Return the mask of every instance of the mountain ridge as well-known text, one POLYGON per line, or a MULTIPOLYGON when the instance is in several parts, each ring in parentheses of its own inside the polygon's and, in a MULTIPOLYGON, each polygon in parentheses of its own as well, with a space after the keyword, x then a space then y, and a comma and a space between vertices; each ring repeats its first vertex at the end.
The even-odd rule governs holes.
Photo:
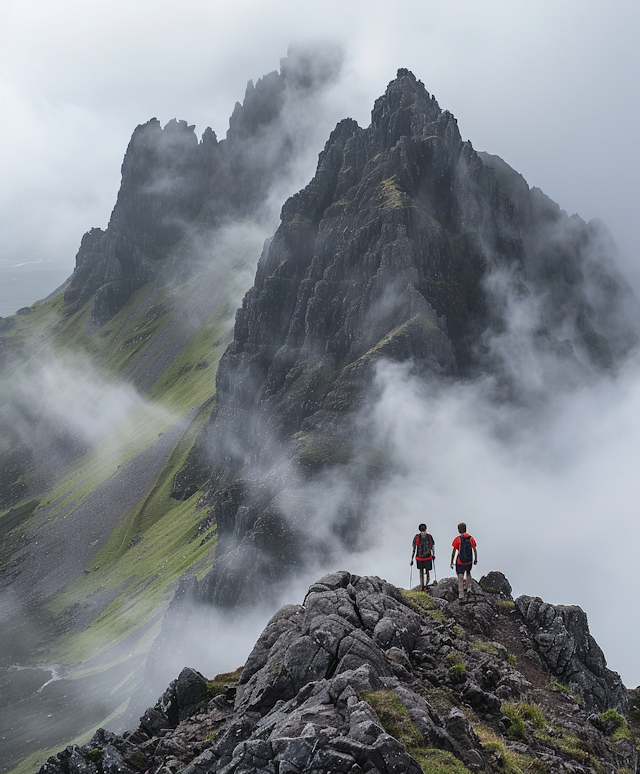
POLYGON ((76 260, 76 268, 65 293, 65 314, 72 315, 94 296, 92 322, 102 326, 129 300, 134 292, 155 277, 159 270, 158 264, 171 255, 174 260, 160 270, 160 280, 172 282, 176 274, 184 278, 194 271, 192 252, 197 254, 195 237, 219 228, 223 223, 252 215, 259 216, 270 188, 289 174, 296 143, 295 129, 282 121, 289 100, 303 102, 335 80, 342 64, 339 50, 292 46, 281 62, 280 72, 274 71, 247 85, 243 103, 236 102, 225 139, 219 141, 214 131, 207 126, 199 142, 192 124, 173 118, 163 128, 156 117, 135 129, 123 161, 121 186, 106 232, 95 228, 84 235, 76 260), (188 245, 180 244, 185 237, 188 245))

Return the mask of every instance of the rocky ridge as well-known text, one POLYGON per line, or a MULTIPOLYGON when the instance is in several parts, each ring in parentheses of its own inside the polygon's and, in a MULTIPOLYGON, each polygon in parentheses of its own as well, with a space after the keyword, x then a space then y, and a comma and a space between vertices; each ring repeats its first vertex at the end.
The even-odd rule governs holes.
POLYGON ((194 126, 174 118, 163 127, 156 117, 135 128, 122 165, 122 184, 107 229, 93 228, 84 235, 76 259, 76 267, 65 293, 65 314, 72 315, 93 298, 92 321, 102 326, 144 285, 154 279, 174 284, 197 271, 203 244, 220 225, 248 216, 259 217, 272 185, 289 174, 299 140, 295 127, 282 118, 292 102, 302 104, 335 78, 341 67, 341 52, 320 46, 293 47, 281 62, 280 72, 274 71, 247 86, 243 104, 236 103, 226 138, 219 141, 214 131, 208 127, 199 141, 194 126))
POLYGON ((640 691, 626 691, 617 674, 607 669, 603 654, 590 635, 585 614, 577 607, 555 606, 525 595, 512 601, 508 581, 497 571, 481 579, 466 602, 458 602, 455 579, 447 578, 426 592, 400 590, 382 579, 337 572, 325 576, 311 586, 301 605, 285 605, 270 621, 241 670, 209 680, 187 667, 143 716, 137 729, 119 736, 101 728, 84 747, 70 746, 45 762, 39 774, 98 774, 103 772, 163 774, 199 774, 257 772, 287 774, 437 772, 596 772, 603 774, 637 770, 640 691))
POLYGON ((311 45, 292 46, 276 71, 248 83, 242 105, 236 102, 225 139, 219 139, 209 127, 199 139, 192 124, 174 118, 163 126, 156 117, 135 128, 123 159, 121 186, 107 229, 91 228, 82 238, 73 274, 49 305, 55 312, 44 313, 43 302, 19 310, 16 316, 0 319, 0 379, 6 380, 0 405, 0 508, 8 508, 29 497, 41 496, 68 465, 87 451, 87 444, 78 444, 65 427, 52 427, 27 400, 18 423, 13 388, 20 377, 39 383, 29 372, 29 363, 40 364, 39 346, 46 340, 46 350, 90 352, 91 359, 146 394, 184 348, 207 326, 210 315, 216 311, 225 328, 211 341, 209 363, 221 341, 228 343, 229 320, 246 285, 242 277, 245 259, 253 272, 261 244, 273 219, 269 197, 290 177, 296 162, 312 142, 302 113, 312 114, 324 89, 335 80, 341 68, 342 52, 326 44, 311 45), (226 230, 247 222, 260 236, 250 248, 242 246, 242 235, 235 234, 236 249, 230 248, 226 230), (112 359, 105 351, 105 337, 130 357, 112 359), (108 325, 120 311, 123 315, 110 331, 108 325))

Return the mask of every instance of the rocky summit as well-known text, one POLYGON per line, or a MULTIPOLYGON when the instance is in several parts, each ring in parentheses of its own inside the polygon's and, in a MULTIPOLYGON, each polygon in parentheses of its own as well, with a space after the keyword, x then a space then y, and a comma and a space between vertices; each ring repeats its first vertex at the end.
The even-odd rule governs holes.
POLYGON ((627 691, 590 634, 585 613, 579 607, 548 604, 536 597, 522 596, 513 601, 508 581, 499 571, 488 574, 460 603, 455 579, 449 577, 424 592, 399 589, 378 577, 359 577, 344 571, 326 575, 311 586, 301 604, 287 604, 273 616, 241 669, 209 679, 186 667, 153 707, 146 710, 137 728, 120 736, 100 728, 84 747, 72 745, 47 760, 39 774, 138 774, 247 774, 261 772, 272 774, 426 774, 478 772, 538 773, 551 772, 612 774, 637 771, 640 724, 640 690, 627 691))

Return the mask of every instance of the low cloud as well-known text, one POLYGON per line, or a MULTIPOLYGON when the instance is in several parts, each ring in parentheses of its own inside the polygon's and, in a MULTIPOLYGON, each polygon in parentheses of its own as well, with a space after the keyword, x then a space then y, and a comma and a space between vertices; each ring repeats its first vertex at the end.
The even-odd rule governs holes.
MULTIPOLYGON (((3 385, 3 404, 0 417, 5 431, 0 442, 0 450, 7 451, 16 440, 28 447, 46 463, 43 453, 43 445, 54 444, 50 452, 55 455, 55 439, 67 439, 79 448, 92 449, 109 436, 111 445, 123 449, 137 437, 143 429, 167 427, 178 420, 159 404, 148 403, 132 385, 115 379, 86 355, 77 352, 56 353, 47 351, 35 354, 19 369, 5 377, 3 385)), ((56 459, 49 461, 54 466, 56 459)))
POLYGON ((589 617, 592 631, 613 667, 630 686, 640 682, 640 673, 630 644, 640 635, 640 625, 633 614, 636 592, 629 573, 629 558, 640 486, 634 470, 640 441, 640 362, 632 361, 617 379, 606 379, 551 398, 542 409, 495 403, 490 380, 454 385, 428 384, 413 377, 409 367, 383 363, 376 374, 381 394, 372 415, 378 442, 391 450, 396 469, 375 500, 370 528, 377 537, 366 542, 370 549, 351 558, 358 572, 379 574, 403 587, 408 585, 411 540, 419 522, 426 521, 437 543, 437 568, 441 576, 450 574, 448 563, 457 523, 464 520, 479 543, 477 577, 495 568, 506 573, 517 594, 537 595, 553 603, 582 605, 589 617))

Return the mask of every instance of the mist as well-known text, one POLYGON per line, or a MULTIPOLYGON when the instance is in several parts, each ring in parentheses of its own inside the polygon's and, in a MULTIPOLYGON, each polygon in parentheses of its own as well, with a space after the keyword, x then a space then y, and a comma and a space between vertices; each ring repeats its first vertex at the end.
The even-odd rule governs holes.
POLYGON ((610 667, 618 671, 629 687, 640 682, 634 643, 640 633, 640 624, 634 614, 636 590, 628 571, 627 546, 631 546, 640 487, 635 471, 635 453, 640 441, 640 362, 633 360, 616 379, 606 379, 550 399, 541 411, 495 403, 491 381, 446 386, 417 379, 406 365, 381 364, 376 375, 381 395, 372 412, 378 442, 391 450, 397 470, 375 498, 370 527, 376 538, 365 541, 370 550, 349 557, 354 573, 381 575, 397 585, 408 587, 411 541, 419 523, 425 521, 436 542, 438 578, 454 574, 449 568, 451 543, 462 520, 478 542, 479 559, 475 579, 492 570, 502 570, 514 586, 514 595, 525 593, 558 604, 579 604, 588 614, 592 633, 605 652, 610 667))
POLYGON ((311 482, 304 480, 281 448, 278 461, 279 477, 287 483, 277 499, 279 509, 312 547, 294 576, 276 586, 270 604, 232 614, 190 603, 181 608, 179 623, 163 636, 162 659, 147 676, 154 695, 187 664, 209 676, 233 669, 243 663, 270 615, 283 603, 301 604, 308 586, 326 572, 344 569, 356 574, 380 576, 402 588, 409 588, 411 542, 420 522, 425 521, 436 542, 436 574, 439 579, 454 575, 448 564, 459 521, 465 521, 478 543, 479 562, 473 573, 476 580, 493 569, 503 571, 513 586, 513 595, 527 594, 555 604, 580 605, 588 615, 591 632, 605 652, 609 667, 619 672, 627 686, 639 684, 640 675, 633 645, 640 632, 635 610, 635 587, 626 567, 625 547, 634 531, 636 505, 640 499, 640 483, 635 473, 635 450, 640 442, 640 360, 632 358, 619 374, 598 379, 524 403, 505 403, 493 377, 459 383, 425 379, 413 373, 411 364, 380 362, 372 392, 376 397, 360 420, 360 453, 349 465, 332 469, 311 482), (367 500, 366 516, 354 543, 346 544, 338 531, 344 511, 361 503, 355 482, 372 450, 383 451, 389 472, 367 500))
POLYGON ((32 419, 62 428, 88 447, 93 447, 115 432, 118 436, 117 444, 124 448, 140 431, 140 426, 132 417, 134 412, 142 413, 140 424, 151 424, 161 429, 178 419, 159 404, 147 402, 133 386, 110 376, 86 355, 76 351, 66 351, 55 354, 51 352, 39 353, 37 357, 32 357, 26 366, 4 385, 4 403, 8 405, 14 429, 25 442, 31 437, 32 419))
MULTIPOLYGON (((171 439, 180 426, 180 418, 165 406, 147 401, 133 386, 116 380, 85 354, 47 350, 39 352, 2 381, 2 406, 0 410, 0 454, 7 474, 7 461, 27 460, 32 473, 17 479, 14 488, 2 493, 19 500, 27 500, 25 516, 34 515, 30 523, 11 533, 16 524, 9 510, 2 523, 4 561, 0 598, 0 683, 4 699, 2 709, 2 771, 26 751, 49 747, 52 741, 74 737, 89 724, 99 725, 113 709, 113 685, 126 692, 128 673, 142 665, 139 653, 134 652, 125 664, 103 664, 103 669, 66 679, 72 668, 51 662, 51 642, 70 626, 82 626, 82 616, 94 617, 120 592, 102 589, 86 598, 75 610, 76 621, 54 614, 48 606, 55 594, 82 578, 123 514, 135 504, 154 481, 171 448, 171 439), (128 469, 141 444, 149 446, 144 469, 128 469), (101 470, 106 472, 106 486, 91 485, 93 475, 100 481, 101 470), (55 498, 51 485, 55 480, 59 487, 55 498), (88 481, 92 491, 83 493, 88 481)), ((87 642, 86 657, 113 643, 94 641, 87 642)))

